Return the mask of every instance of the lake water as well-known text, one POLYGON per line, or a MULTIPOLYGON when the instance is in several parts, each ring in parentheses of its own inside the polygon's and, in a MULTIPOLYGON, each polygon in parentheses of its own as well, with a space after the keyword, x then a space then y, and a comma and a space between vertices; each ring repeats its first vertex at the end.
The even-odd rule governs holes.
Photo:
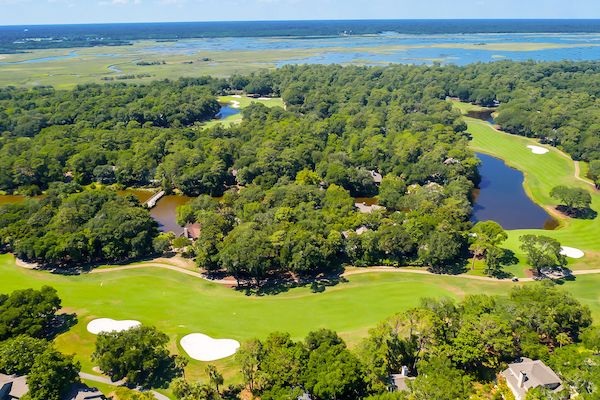
POLYGON ((524 176, 522 172, 507 166, 503 160, 485 154, 477 153, 481 163, 479 170, 482 178, 479 189, 475 190, 474 196, 475 200, 472 219, 473 222, 492 220, 497 222, 505 229, 552 229, 556 228, 556 222, 543 208, 532 201, 527 195, 523 186, 524 176))
POLYGON ((241 111, 241 109, 232 107, 231 104, 222 104, 221 107, 220 112, 215 116, 219 119, 225 119, 230 116, 239 114, 241 111))

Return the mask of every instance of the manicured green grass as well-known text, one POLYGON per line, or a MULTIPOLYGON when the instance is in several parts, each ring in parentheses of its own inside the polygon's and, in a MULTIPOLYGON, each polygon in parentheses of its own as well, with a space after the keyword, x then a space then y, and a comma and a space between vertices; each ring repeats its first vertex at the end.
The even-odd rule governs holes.
MULTIPOLYGON (((508 165, 524 172, 525 178, 524 187, 528 195, 536 202, 546 208, 549 212, 553 213, 558 201, 550 197, 549 193, 554 186, 561 185, 584 188, 592 194, 592 209, 600 211, 600 193, 591 186, 575 178, 575 169, 573 161, 565 154, 550 146, 541 145, 535 140, 498 131, 487 122, 465 117, 468 127, 468 131, 472 136, 471 148, 476 151, 488 154, 503 159, 508 165), (533 154, 527 145, 543 146, 551 151, 542 155, 533 154)), ((554 231, 544 230, 513 230, 508 232, 509 236, 506 246, 516 253, 521 262, 516 266, 510 268, 517 276, 523 276, 523 269, 526 268, 524 255, 519 249, 519 237, 525 234, 543 234, 557 239, 564 245, 581 249, 587 254, 584 258, 577 260, 569 259, 569 267, 573 269, 591 269, 600 268, 600 218, 589 220, 568 218, 554 214, 560 221, 560 227, 554 231)), ((474 109, 478 107, 455 102, 454 104, 463 111, 474 109)))
MULTIPOLYGON (((243 96, 239 98, 232 96, 219 96, 218 101, 223 104, 227 103, 231 104, 239 103, 239 109, 242 110, 253 103, 260 103, 268 107, 285 107, 282 98, 262 98, 256 99, 243 96)), ((243 117, 241 113, 232 115, 224 119, 209 121, 203 124, 203 127, 211 127, 217 125, 222 125, 226 127, 241 122, 243 117)))
MULTIPOLYGON (((443 296, 460 297, 470 293, 504 294, 511 283, 480 282, 457 277, 378 273, 351 276, 349 282, 328 288, 322 293, 312 293, 309 288, 294 289, 274 296, 256 297, 176 272, 153 268, 76 276, 64 276, 22 269, 15 266, 12 256, 2 255, 0 259, 0 293, 30 287, 37 288, 45 284, 57 288, 67 311, 77 313, 79 322, 72 330, 58 338, 58 345, 64 351, 77 354, 86 372, 90 372, 93 366, 89 358, 93 349, 95 336, 86 331, 86 324, 94 318, 136 319, 155 326, 172 336, 172 350, 177 350, 176 343, 184 335, 194 332, 201 332, 217 338, 222 337, 241 340, 265 336, 274 330, 287 331, 296 339, 304 337, 309 331, 320 328, 330 328, 337 331, 351 343, 356 343, 378 322, 395 313, 417 305, 420 298, 428 296, 443 296)), ((203 368, 201 363, 192 363, 189 372, 193 377, 199 375, 203 368)), ((232 365, 232 359, 217 364, 229 369, 232 365)))
MULTIPOLYGON (((479 293, 504 295, 515 284, 508 282, 489 282, 465 279, 461 277, 408 274, 374 273, 351 276, 348 282, 329 287, 322 293, 314 293, 308 288, 293 289, 285 293, 263 297, 249 296, 235 290, 172 271, 152 268, 75 276, 65 276, 23 269, 15 266, 12 255, 0 255, 0 294, 17 289, 50 285, 57 289, 66 311, 78 313, 78 323, 68 332, 57 338, 57 345, 64 352, 77 354, 85 372, 93 373, 90 357, 94 347, 95 336, 86 331, 86 324, 94 318, 136 319, 145 324, 156 326, 171 336, 171 351, 182 352, 177 343, 180 338, 189 333, 200 332, 219 338, 233 338, 241 341, 255 337, 264 337, 272 331, 287 331, 296 339, 303 338, 309 331, 321 328, 329 328, 338 331, 352 346, 368 334, 368 330, 389 316, 419 304, 420 298, 447 296, 458 299, 466 295, 479 293)), ((600 275, 587 275, 566 284, 566 288, 591 307, 595 318, 600 318, 600 291, 596 290, 600 280, 600 275)), ((239 379, 233 357, 214 363, 222 369, 230 382, 239 379)), ((197 378, 203 376, 205 364, 192 361, 186 372, 188 377, 197 378)))

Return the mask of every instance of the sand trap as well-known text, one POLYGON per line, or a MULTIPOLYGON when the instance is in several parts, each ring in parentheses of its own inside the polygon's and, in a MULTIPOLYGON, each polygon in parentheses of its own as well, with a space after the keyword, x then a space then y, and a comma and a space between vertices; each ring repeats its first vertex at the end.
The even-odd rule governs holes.
POLYGON ((119 332, 127 330, 141 325, 140 321, 130 320, 115 320, 108 318, 103 318, 99 319, 96 319, 87 324, 87 330, 93 334, 98 334, 104 332, 119 332))
POLYGON ((180 344, 185 351, 192 359, 205 362, 212 361, 228 357, 234 355, 241 345, 238 341, 231 339, 214 339, 206 335, 199 333, 194 333, 186 336, 181 339, 180 344))
POLYGON ((258 100, 267 101, 272 99, 273 98, 263 97, 259 97, 258 100))
POLYGON ((549 150, 543 147, 532 145, 528 145, 527 147, 531 150, 533 154, 545 154, 549 152, 549 150))
POLYGON ((231 103, 231 107, 234 108, 240 108, 241 105, 239 101, 232 101, 231 103))
POLYGON ((566 256, 570 258, 578 259, 584 257, 585 253, 579 249, 565 246, 562 246, 561 254, 566 256))
POLYGON ((237 98, 242 98, 242 96, 240 95, 233 95, 230 97, 237 98))

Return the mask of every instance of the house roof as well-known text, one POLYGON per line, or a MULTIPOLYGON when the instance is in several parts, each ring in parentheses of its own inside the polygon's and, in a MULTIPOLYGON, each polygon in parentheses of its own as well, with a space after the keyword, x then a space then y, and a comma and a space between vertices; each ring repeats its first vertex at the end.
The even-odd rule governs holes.
POLYGON ((190 239, 197 240, 200 236, 201 230, 201 226, 198 222, 193 224, 187 224, 184 229, 184 236, 190 239))
POLYGON ((95 388, 90 387, 84 384, 80 383, 72 386, 65 399, 72 400, 102 400, 107 399, 102 392, 95 388))
POLYGON ((520 372, 526 375, 527 379, 524 384, 525 387, 532 388, 543 385, 560 384, 562 381, 554 371, 539 360, 534 360, 523 358, 521 362, 517 363, 509 364, 508 368, 514 376, 518 376, 520 372))
POLYGON ((381 183, 383 178, 382 175, 377 172, 373 170, 372 170, 370 171, 369 171, 374 182, 377 183, 381 183))
POLYGON ((19 376, 0 374, 0 385, 11 384, 11 388, 9 394, 10 398, 14 398, 18 399, 24 396, 28 391, 28 386, 26 381, 27 377, 25 376, 19 376))
POLYGON ((355 203, 355 207, 357 208, 359 212, 364 213, 371 213, 374 211, 381 210, 385 210, 385 207, 374 204, 372 205, 367 205, 367 204, 363 202, 361 203, 355 203))
POLYGON ((392 374, 391 377, 393 386, 396 391, 408 391, 409 389, 407 382, 416 378, 412 377, 409 377, 403 374, 392 374))
POLYGON ((539 360, 533 360, 526 358, 522 358, 520 362, 509 364, 507 369, 501 373, 506 379, 509 386, 517 399, 521 399, 525 397, 525 393, 529 390, 541 386, 545 386, 555 391, 563 389, 561 385, 562 381, 554 371, 539 360), (522 386, 519 386, 519 378, 522 373, 524 376, 522 386))

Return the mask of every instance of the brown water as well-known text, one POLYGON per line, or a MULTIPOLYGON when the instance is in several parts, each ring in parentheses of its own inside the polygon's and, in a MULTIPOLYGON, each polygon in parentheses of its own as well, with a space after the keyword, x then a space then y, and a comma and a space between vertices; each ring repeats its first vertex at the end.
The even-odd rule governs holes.
MULTIPOLYGON (((186 204, 194 198, 181 195, 165 195, 157 203, 155 207, 150 210, 151 215, 159 224, 159 230, 166 232, 170 231, 179 234, 184 228, 176 224, 176 210, 178 206, 186 204)), ((138 198, 139 201, 143 203, 152 197, 155 191, 135 189, 128 189, 117 193, 124 195, 131 194, 138 198)))
POLYGON ((10 204, 19 203, 25 201, 26 197, 25 196, 17 195, 0 195, 0 205, 5 204, 10 204))
POLYGON ((353 199, 355 203, 363 203, 368 206, 377 205, 378 203, 378 199, 375 197, 370 197, 372 198, 366 197, 357 197, 353 199))

